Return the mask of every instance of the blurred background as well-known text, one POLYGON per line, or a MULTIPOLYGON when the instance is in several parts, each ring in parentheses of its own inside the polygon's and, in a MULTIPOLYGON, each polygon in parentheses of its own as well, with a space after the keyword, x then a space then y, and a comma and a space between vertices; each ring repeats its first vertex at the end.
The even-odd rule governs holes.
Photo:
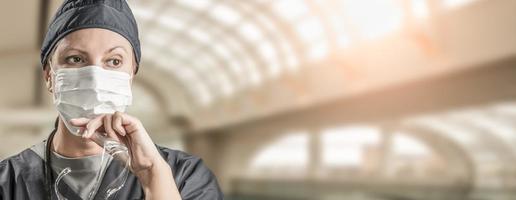
MULTIPOLYGON (((141 119, 157 144, 199 155, 217 176, 227 199, 310 200, 503 200, 516 199, 516 1, 512 0, 156 0, 152 1, 130 0, 130 4, 139 24, 142 44, 143 61, 134 83, 134 103, 129 112, 141 119)), ((58 0, 1 1, 0 9, 0 159, 4 159, 46 138, 50 132, 57 114, 43 82, 39 60, 39 48, 49 20, 62 1, 58 0)))

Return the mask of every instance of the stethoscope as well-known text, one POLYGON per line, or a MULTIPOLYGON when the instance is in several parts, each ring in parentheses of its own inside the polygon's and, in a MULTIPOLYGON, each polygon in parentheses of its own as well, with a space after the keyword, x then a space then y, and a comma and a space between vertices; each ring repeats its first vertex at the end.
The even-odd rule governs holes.
POLYGON ((52 187, 54 179, 54 176, 52 172, 51 157, 51 148, 53 139, 55 134, 57 130, 57 126, 59 121, 59 117, 55 123, 54 129, 50 134, 47 139, 45 150, 44 158, 44 162, 45 162, 43 166, 45 182, 46 186, 46 192, 48 200, 52 200, 52 197, 53 187, 52 187))

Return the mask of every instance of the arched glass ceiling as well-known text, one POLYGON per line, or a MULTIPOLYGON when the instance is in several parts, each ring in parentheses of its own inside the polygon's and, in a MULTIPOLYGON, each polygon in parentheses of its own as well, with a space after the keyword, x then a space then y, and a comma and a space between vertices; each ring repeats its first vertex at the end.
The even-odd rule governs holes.
MULTIPOLYGON (((434 151, 426 142, 403 131, 390 132, 379 126, 364 124, 350 124, 323 129, 316 133, 312 133, 307 130, 286 133, 259 148, 251 158, 246 176, 263 178, 292 176, 303 177, 314 175, 322 180, 329 178, 336 178, 345 174, 347 180, 351 176, 372 177, 380 175, 384 178, 394 178, 398 180, 406 179, 407 180, 424 177, 429 178, 436 175, 432 173, 444 174, 448 165, 445 160, 446 156, 434 151)), ((439 177, 440 180, 459 177, 455 174, 450 173, 448 177, 439 177)))
POLYGON ((267 171, 274 172, 285 173, 285 168, 292 173, 297 173, 306 170, 309 160, 309 152, 308 148, 309 142, 309 136, 307 132, 301 131, 297 132, 289 133, 277 139, 263 148, 259 150, 250 163, 251 170, 261 170, 266 169, 267 171))
MULTIPOLYGON (((140 26, 144 61, 169 72, 179 81, 198 104, 207 106, 218 100, 231 97, 240 91, 259 86, 286 73, 310 66, 312 62, 317 62, 325 59, 338 50, 348 48, 358 42, 378 39, 399 30, 407 17, 424 18, 428 15, 428 1, 424 0, 318 0, 314 1, 304 0, 251 0, 247 1, 227 0, 163 0, 159 1, 131 1, 132 7, 140 26)), ((444 5, 458 5, 450 0, 442 0, 444 5)))
POLYGON ((295 173, 306 176, 312 167, 323 169, 316 175, 322 177, 330 176, 334 177, 346 170, 352 170, 357 168, 381 170, 391 177, 395 177, 400 180, 407 177, 410 172, 403 166, 412 166, 418 173, 413 173, 414 177, 419 177, 427 172, 426 168, 434 172, 426 175, 443 178, 432 173, 436 172, 445 174, 454 181, 473 181, 474 189, 481 191, 486 188, 503 187, 514 184, 514 165, 516 158, 516 102, 507 102, 453 110, 402 119, 399 124, 389 122, 387 126, 362 124, 334 126, 321 129, 315 134, 300 127, 300 131, 288 133, 261 147, 250 164, 250 172, 265 175, 281 176, 287 173, 295 173), (390 161, 385 163, 384 168, 378 168, 376 160, 381 160, 381 154, 390 161), (398 173, 400 177, 390 176, 398 173))
POLYGON ((361 166, 364 162, 364 152, 367 147, 378 145, 381 139, 380 128, 376 127, 361 125, 361 126, 339 127, 325 130, 322 132, 321 141, 323 147, 322 150, 322 164, 329 168, 342 167, 354 167, 361 166))
POLYGON ((475 174, 476 186, 479 187, 496 184, 501 184, 514 177, 502 175, 513 173, 514 167, 507 164, 516 162, 516 126, 514 125, 516 114, 516 104, 509 102, 475 108, 455 111, 439 114, 415 118, 406 120, 406 123, 424 127, 431 128, 433 132, 451 140, 458 144, 471 156, 475 169, 475 174))

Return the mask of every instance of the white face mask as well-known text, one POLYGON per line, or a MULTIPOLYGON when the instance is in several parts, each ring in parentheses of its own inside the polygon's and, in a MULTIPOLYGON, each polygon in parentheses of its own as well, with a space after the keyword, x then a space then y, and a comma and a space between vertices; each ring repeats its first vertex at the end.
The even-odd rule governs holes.
POLYGON ((111 114, 117 111, 124 112, 127 107, 132 104, 132 96, 130 80, 131 76, 124 72, 113 71, 104 69, 98 66, 87 66, 79 68, 61 68, 56 71, 54 77, 54 86, 53 99, 60 116, 71 133, 75 135, 80 135, 80 129, 68 123, 70 120, 76 118, 87 118, 92 119, 101 114, 111 114))

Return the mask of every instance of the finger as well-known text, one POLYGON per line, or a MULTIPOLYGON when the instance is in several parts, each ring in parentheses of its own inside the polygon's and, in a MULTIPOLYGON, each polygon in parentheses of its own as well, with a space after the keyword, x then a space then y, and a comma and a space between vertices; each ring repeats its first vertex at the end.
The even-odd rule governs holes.
POLYGON ((126 131, 122 124, 123 124, 123 117, 122 113, 117 111, 117 112, 114 113, 113 118, 113 123, 112 125, 113 129, 117 131, 120 135, 124 136, 126 135, 126 131))
POLYGON ((103 126, 102 121, 104 117, 104 115, 101 115, 91 120, 86 126, 86 130, 85 134, 82 135, 83 138, 91 138, 91 137, 95 131, 101 127, 103 126))
POLYGON ((76 119, 72 119, 68 122, 73 126, 75 126, 80 128, 79 130, 79 134, 82 135, 84 134, 86 129, 85 127, 90 120, 91 119, 85 118, 74 118, 76 119))
POLYGON ((123 126, 130 125, 133 123, 133 118, 129 115, 128 115, 125 113, 117 111, 117 112, 114 113, 120 116, 121 116, 122 121, 121 121, 123 126))
POLYGON ((116 132, 113 130, 112 125, 112 115, 108 114, 109 115, 105 115, 103 119, 103 123, 105 132, 111 137, 114 138, 118 137, 117 136, 116 132))
POLYGON ((124 128, 127 134, 130 134, 135 132, 139 129, 142 128, 139 120, 127 114, 119 112, 122 117, 122 125, 124 128))
POLYGON ((87 125, 90 120, 91 119, 85 118, 74 118, 69 121, 72 126, 81 127, 85 126, 86 125, 87 125))

